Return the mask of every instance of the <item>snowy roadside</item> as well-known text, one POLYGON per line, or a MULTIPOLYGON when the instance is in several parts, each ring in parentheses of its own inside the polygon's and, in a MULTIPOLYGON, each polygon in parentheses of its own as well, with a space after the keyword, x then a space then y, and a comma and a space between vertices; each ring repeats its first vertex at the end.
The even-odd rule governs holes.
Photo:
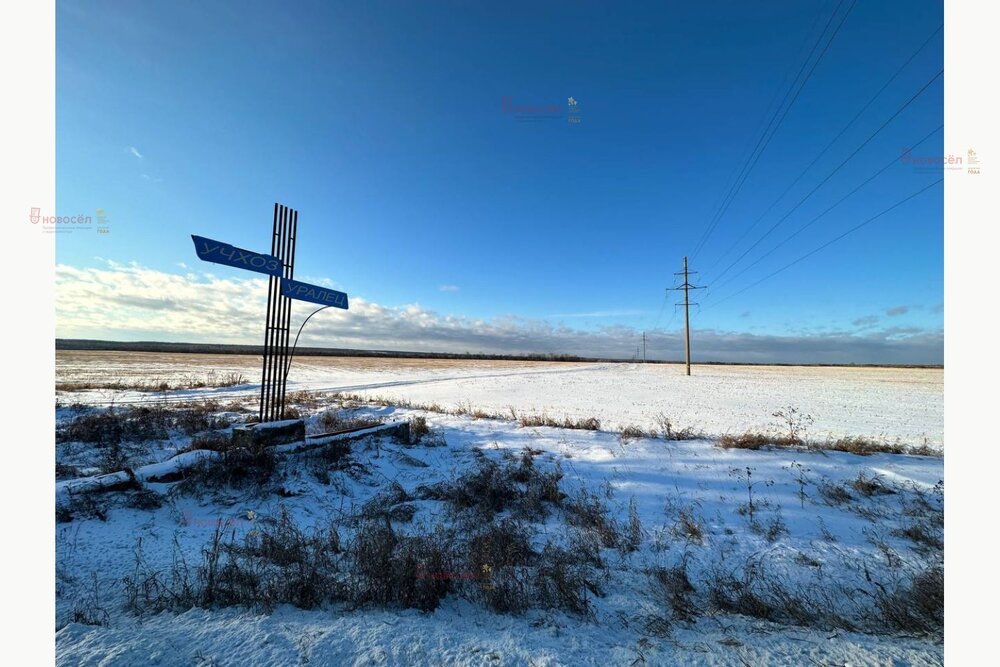
MULTIPOLYGON (((941 664, 941 642, 886 628, 877 634, 858 611, 879 609, 865 598, 871 579, 896 592, 917 574, 938 567, 943 461, 939 457, 721 449, 711 442, 624 438, 614 433, 546 427, 524 428, 513 422, 354 405, 350 417, 427 418, 432 432, 419 444, 374 439, 351 446, 350 465, 290 457, 279 462, 262 487, 227 485, 199 489, 190 483, 144 484, 141 489, 89 497, 67 522, 57 524, 57 651, 61 664, 237 664, 537 664, 753 664, 762 663, 941 664), (503 579, 486 585, 471 568, 422 576, 448 581, 449 587, 432 612, 330 600, 310 610, 278 603, 269 613, 241 607, 127 610, 126 580, 141 571, 169 573, 181 555, 193 573, 218 528, 237 544, 253 531, 269 531, 286 515, 305 531, 334 523, 344 543, 350 543, 367 508, 384 509, 397 535, 434 534, 435 528, 464 531, 467 510, 458 511, 439 490, 491 463, 519 474, 560 475, 561 500, 549 502, 538 516, 522 516, 502 503, 492 520, 514 519, 531 529, 533 551, 580 536, 600 537, 597 593, 583 590, 587 614, 555 606, 500 614, 483 602, 503 579), (770 605, 755 617, 728 610, 711 583, 729 571, 736 580, 763 572, 748 590, 770 605), (783 593, 803 594, 800 624, 789 622, 789 608, 767 594, 774 581, 787 583, 783 593), (681 566, 691 585, 678 606, 677 587, 664 586, 681 566), (581 502, 606 510, 604 523, 582 523, 581 502), (869 633, 847 631, 818 612, 835 611, 869 633), (609 539, 602 525, 615 525, 609 539)), ((173 434, 178 449, 192 437, 173 434)), ((311 420, 319 419, 324 406, 313 406, 311 420)))

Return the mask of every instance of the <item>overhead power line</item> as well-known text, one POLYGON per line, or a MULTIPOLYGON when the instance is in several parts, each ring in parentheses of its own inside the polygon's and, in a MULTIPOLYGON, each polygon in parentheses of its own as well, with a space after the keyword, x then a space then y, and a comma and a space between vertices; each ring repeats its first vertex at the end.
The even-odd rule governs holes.
POLYGON ((874 102, 943 28, 943 23, 923 41, 917 48, 895 71, 869 100, 859 109, 851 119, 763 212, 755 220, 733 244, 708 267, 709 273, 738 246, 763 219, 805 175, 853 125, 874 102))
POLYGON ((940 184, 945 179, 941 178, 897 202, 891 206, 814 249, 742 289, 712 303, 707 305, 705 309, 715 306, 739 295, 790 268, 830 246, 878 219, 910 200, 925 192, 936 185, 940 184))
MULTIPOLYGON (((752 262, 716 287, 720 289, 733 282, 750 269, 758 264, 778 249, 800 234, 870 182, 898 163, 899 159, 894 157, 888 163, 857 186, 821 213, 813 218, 752 262)), ((943 123, 926 135, 912 146, 911 150, 918 147, 944 127, 943 123)))
POLYGON ((857 0, 853 0, 810 69, 796 89, 796 83, 805 69, 839 11, 845 0, 841 0, 835 9, 795 78, 785 97, 795 89, 794 95, 786 107, 782 101, 758 142, 729 192, 696 246, 692 255, 692 260, 699 254, 721 221, 733 201, 774 136, 793 105, 853 9, 857 0))
POLYGON ((776 229, 796 210, 852 159, 913 102, 929 88, 944 72, 943 68, 928 81, 912 96, 902 105, 850 154, 787 212, 748 248, 722 271, 715 279, 717 281, 741 261, 776 229))

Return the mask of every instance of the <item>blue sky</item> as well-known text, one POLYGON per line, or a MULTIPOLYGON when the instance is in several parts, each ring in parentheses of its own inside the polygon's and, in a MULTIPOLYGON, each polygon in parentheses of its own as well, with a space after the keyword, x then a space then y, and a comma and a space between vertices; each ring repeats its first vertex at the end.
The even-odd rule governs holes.
MULTIPOLYGON (((691 256, 764 124, 836 7, 835 26, 853 0, 761 3, 431 2, 316 3, 228 2, 57 2, 57 212, 62 215, 105 209, 111 232, 58 235, 59 335, 118 339, 212 339, 235 328, 244 342, 257 342, 259 324, 230 318, 223 329, 191 327, 185 303, 155 291, 182 278, 207 293, 218 279, 254 289, 237 270, 196 264, 189 233, 267 251, 272 205, 278 200, 301 212, 296 277, 327 279, 373 309, 315 333, 311 343, 337 345, 348 329, 363 346, 359 324, 412 315, 470 335, 422 339, 419 325, 370 342, 372 347, 542 349, 558 347, 559 336, 586 338, 593 354, 629 355, 637 332, 659 330, 654 356, 677 359, 680 318, 663 300, 685 253, 691 256), (66 284, 83 273, 94 282, 70 299, 66 284), (141 270, 143 294, 128 293, 128 272, 141 270), (557 114, 511 113, 510 107, 554 107, 557 114), (501 332, 487 344, 475 336, 487 325, 501 332), (568 122, 567 98, 578 100, 577 122, 568 122)), ((943 176, 900 161, 809 228, 729 284, 697 295, 706 306, 693 318, 696 331, 749 346, 719 344, 715 358, 764 343, 774 346, 773 361, 802 342, 804 360, 940 362, 943 321, 943 187, 938 185, 861 230, 758 286, 713 305, 943 176)), ((714 232, 691 262, 707 285, 756 238, 776 222, 944 66, 940 32, 730 255, 722 256, 944 19, 940 1, 857 2, 714 232)), ((943 82, 938 79, 724 278, 817 215, 943 122, 943 82)), ((964 155, 967 146, 946 146, 940 131, 913 151, 918 156, 964 155)))

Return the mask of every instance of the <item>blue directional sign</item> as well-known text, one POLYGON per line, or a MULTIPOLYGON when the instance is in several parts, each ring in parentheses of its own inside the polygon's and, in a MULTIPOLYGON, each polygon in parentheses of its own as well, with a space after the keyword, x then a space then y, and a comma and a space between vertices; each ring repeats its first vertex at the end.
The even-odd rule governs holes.
POLYGON ((202 260, 252 271, 278 277, 282 276, 282 267, 279 259, 271 255, 262 254, 238 248, 226 243, 195 235, 192 235, 198 257, 202 260))
POLYGON ((348 309, 348 294, 327 288, 289 279, 281 278, 281 292, 283 296, 290 298, 343 309, 348 309))

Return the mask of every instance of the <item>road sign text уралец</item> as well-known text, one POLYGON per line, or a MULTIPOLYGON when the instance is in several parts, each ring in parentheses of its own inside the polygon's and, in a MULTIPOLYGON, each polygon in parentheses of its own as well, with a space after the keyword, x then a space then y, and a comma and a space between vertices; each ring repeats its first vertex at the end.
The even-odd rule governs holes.
POLYGON ((342 292, 286 278, 281 278, 281 292, 283 296, 290 298, 343 309, 348 309, 348 295, 342 292))

